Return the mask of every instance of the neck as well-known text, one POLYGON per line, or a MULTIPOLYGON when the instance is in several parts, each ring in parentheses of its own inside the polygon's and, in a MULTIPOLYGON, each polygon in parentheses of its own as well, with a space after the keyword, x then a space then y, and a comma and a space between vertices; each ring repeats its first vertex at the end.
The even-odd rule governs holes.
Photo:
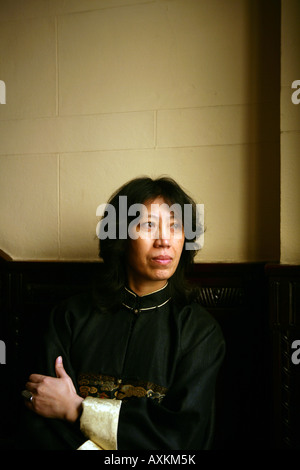
POLYGON ((152 293, 161 289, 166 286, 168 282, 167 280, 157 281, 154 283, 135 283, 131 280, 130 282, 129 280, 129 286, 132 291, 136 294, 141 297, 152 293))

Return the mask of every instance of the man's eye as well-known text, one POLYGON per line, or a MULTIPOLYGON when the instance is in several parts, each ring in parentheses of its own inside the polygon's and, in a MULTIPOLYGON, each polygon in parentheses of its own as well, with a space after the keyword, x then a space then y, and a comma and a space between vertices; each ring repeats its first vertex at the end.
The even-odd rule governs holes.
POLYGON ((176 230, 177 231, 182 229, 182 225, 180 223, 174 222, 172 225, 173 230, 176 230))
POLYGON ((155 223, 151 221, 146 221, 148 222, 145 222, 141 224, 142 228, 146 229, 150 229, 155 227, 155 223))

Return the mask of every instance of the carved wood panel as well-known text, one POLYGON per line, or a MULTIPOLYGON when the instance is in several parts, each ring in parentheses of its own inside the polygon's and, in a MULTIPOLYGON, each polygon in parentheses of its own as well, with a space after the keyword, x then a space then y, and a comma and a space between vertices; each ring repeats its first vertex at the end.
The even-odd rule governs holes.
POLYGON ((269 278, 269 303, 270 325, 272 333, 272 369, 273 373, 272 390, 272 403, 273 411, 272 415, 273 447, 281 449, 300 449, 300 361, 293 360, 293 355, 296 351, 293 345, 300 340, 300 266, 278 266, 269 266, 266 271, 269 278))

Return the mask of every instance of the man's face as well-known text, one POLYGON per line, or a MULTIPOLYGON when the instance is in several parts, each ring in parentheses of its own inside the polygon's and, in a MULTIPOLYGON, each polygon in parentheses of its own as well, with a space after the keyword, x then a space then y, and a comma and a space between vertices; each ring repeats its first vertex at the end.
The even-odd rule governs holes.
POLYGON ((163 198, 159 197, 154 200, 144 202, 145 209, 138 223, 134 229, 135 233, 135 239, 129 238, 128 244, 127 261, 127 270, 129 287, 134 290, 137 294, 142 295, 158 289, 164 286, 166 282, 174 273, 178 265, 184 244, 184 232, 181 217, 171 211, 163 198))

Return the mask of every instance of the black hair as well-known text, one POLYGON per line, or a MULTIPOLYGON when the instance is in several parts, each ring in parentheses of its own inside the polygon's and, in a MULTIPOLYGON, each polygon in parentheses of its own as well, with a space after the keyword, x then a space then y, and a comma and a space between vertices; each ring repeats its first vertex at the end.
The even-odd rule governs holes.
MULTIPOLYGON (((114 207, 115 211, 115 230, 114 237, 107 237, 99 240, 99 255, 102 259, 104 263, 104 273, 100 283, 97 287, 97 296, 98 304, 102 310, 112 311, 119 308, 121 304, 123 288, 127 281, 126 264, 126 258, 128 237, 123 238, 119 237, 120 230, 124 232, 124 224, 127 231, 129 223, 135 218, 126 214, 126 220, 120 219, 120 196, 126 196, 127 200, 127 207, 137 204, 142 204, 148 201, 152 201, 158 197, 162 197, 168 205, 177 204, 181 207, 184 227, 184 206, 189 205, 191 209, 192 221, 192 230, 195 235, 192 240, 185 239, 183 250, 176 271, 169 280, 170 287, 173 299, 178 302, 182 303, 186 303, 192 291, 188 285, 186 277, 193 262, 198 249, 196 243, 192 249, 186 249, 186 244, 195 242, 201 232, 202 228, 196 214, 197 206, 194 200, 170 177, 161 177, 154 179, 147 177, 138 177, 127 182, 123 186, 113 193, 107 204, 114 207)), ((108 212, 106 209, 103 218, 107 216, 108 212)))

